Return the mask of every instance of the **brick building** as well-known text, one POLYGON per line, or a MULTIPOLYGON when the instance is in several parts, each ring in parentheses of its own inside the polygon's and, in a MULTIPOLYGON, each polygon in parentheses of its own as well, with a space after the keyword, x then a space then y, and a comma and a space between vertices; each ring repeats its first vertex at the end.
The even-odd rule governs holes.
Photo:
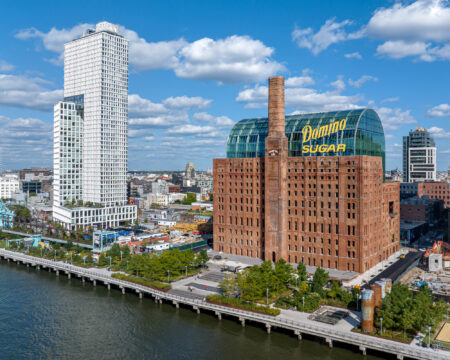
POLYGON ((383 179, 384 169, 384 137, 380 120, 373 110, 367 109, 328 113, 284 116, 284 80, 281 76, 269 79, 269 119, 248 119, 238 122, 231 131, 228 141, 227 159, 214 159, 214 250, 226 253, 260 258, 275 261, 282 258, 289 262, 340 270, 363 272, 399 250, 399 183, 385 183, 383 179))
POLYGON ((408 221, 422 221, 428 224, 432 224, 438 221, 443 213, 443 200, 434 199, 413 197, 414 198, 405 199, 401 200, 400 205, 400 216, 401 220, 408 221))
POLYGON ((427 196, 431 199, 436 199, 444 201, 444 207, 450 208, 450 184, 445 182, 423 182, 417 184, 418 188, 417 189, 417 197, 427 196))

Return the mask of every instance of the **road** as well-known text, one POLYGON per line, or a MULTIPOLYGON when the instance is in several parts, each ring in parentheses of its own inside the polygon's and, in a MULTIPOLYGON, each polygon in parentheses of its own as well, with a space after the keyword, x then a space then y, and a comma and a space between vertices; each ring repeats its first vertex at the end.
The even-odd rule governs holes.
POLYGON ((384 278, 391 278, 394 284, 405 272, 413 263, 418 261, 422 257, 423 253, 421 252, 410 252, 406 254, 404 259, 400 258, 395 262, 371 280, 370 280, 369 284, 364 286, 365 288, 369 288, 369 285, 384 278))

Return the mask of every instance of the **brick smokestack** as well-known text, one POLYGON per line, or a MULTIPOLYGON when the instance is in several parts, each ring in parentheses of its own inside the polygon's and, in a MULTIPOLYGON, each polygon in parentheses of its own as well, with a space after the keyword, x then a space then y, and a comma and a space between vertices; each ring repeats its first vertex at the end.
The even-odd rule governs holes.
POLYGON ((285 135, 285 107, 284 84, 284 76, 276 76, 269 78, 268 120, 268 130, 269 136, 280 135, 285 135))
POLYGON ((285 114, 284 91, 284 77, 278 76, 269 78, 268 133, 265 142, 265 224, 264 251, 264 259, 273 261, 274 262, 280 259, 288 260, 287 227, 288 222, 287 209, 287 172, 288 142, 285 132, 285 114))

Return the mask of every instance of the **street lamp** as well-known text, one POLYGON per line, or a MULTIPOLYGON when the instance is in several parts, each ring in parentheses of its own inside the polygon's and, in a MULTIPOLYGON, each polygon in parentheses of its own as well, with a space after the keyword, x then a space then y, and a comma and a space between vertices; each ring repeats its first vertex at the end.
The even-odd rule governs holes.
POLYGON ((56 250, 54 250, 54 260, 56 263, 56 250))
POLYGON ((266 304, 268 305, 269 290, 267 287, 266 292, 266 304))
POLYGON ((72 252, 70 252, 70 262, 72 265, 72 252))
POLYGON ((122 262, 122 250, 120 250, 121 260, 122 262))
POLYGON ((168 281, 170 284, 170 270, 167 270, 168 274, 168 281))
POLYGON ((185 266, 185 275, 187 278, 187 266, 185 266))
POLYGON ((40 249, 41 256, 42 258, 42 246, 40 249))
POLYGON ((304 312, 304 306, 305 308, 304 302, 305 298, 306 297, 302 296, 303 310, 304 312))
POLYGON ((382 325, 383 319, 384 318, 380 317, 381 326, 380 333, 382 336, 382 329, 383 331, 382 325))
POLYGON ((128 266, 129 260, 127 260, 127 264, 126 268, 128 271, 128 266))
POLYGON ((112 265, 112 260, 111 256, 108 256, 108 257, 110 260, 110 269, 112 265))

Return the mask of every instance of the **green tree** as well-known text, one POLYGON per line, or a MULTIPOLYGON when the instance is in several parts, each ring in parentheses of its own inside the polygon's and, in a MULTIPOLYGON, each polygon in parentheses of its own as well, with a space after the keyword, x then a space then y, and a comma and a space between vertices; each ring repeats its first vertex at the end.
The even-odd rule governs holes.
POLYGON ((300 262, 297 267, 297 271, 298 277, 299 282, 302 282, 307 281, 308 276, 307 272, 306 267, 302 262, 300 262))
POLYGON ((225 296, 230 297, 234 296, 237 290, 237 282, 234 276, 230 275, 231 274, 226 274, 223 280, 219 285, 222 290, 222 294, 225 296))
POLYGON ((190 205, 194 202, 195 202, 197 198, 195 193, 186 193, 186 197, 180 202, 185 205, 190 205))
POLYGON ((327 284, 328 280, 328 273, 322 268, 318 267, 315 272, 313 278, 311 285, 311 291, 316 293, 322 296, 324 293, 323 287, 327 284))
POLYGON ((201 250, 197 255, 198 260, 200 265, 204 266, 204 265, 208 260, 209 262, 209 257, 206 250, 201 250))

